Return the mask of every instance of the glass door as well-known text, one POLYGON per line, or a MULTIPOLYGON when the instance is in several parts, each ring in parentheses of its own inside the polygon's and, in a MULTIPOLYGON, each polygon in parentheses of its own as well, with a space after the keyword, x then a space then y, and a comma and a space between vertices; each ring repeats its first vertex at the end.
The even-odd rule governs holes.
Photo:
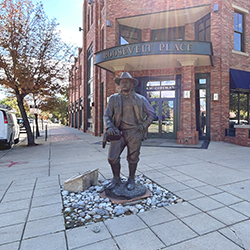
POLYGON ((159 98, 157 101, 157 99, 155 100, 151 100, 149 101, 151 105, 154 109, 156 113, 156 117, 150 126, 149 125, 148 132, 148 137, 151 138, 158 138, 159 136, 159 123, 160 125, 159 117, 160 113, 159 112, 160 102, 159 98))
POLYGON ((158 99, 154 99, 156 100, 149 100, 150 103, 155 110, 156 112, 156 118, 153 122, 148 129, 148 137, 151 138, 174 138, 175 127, 174 116, 174 100, 158 99))
POLYGON ((161 123, 159 127, 162 129, 159 129, 160 137, 169 138, 173 138, 174 136, 174 100, 161 100, 161 123))
POLYGON ((177 99, 178 87, 180 83, 180 78, 176 77, 177 80, 173 80, 173 76, 165 76, 167 77, 157 78, 160 80, 149 80, 145 82, 146 87, 145 89, 147 98, 150 103, 156 112, 156 117, 155 119, 148 129, 148 138, 176 138, 177 130, 177 124, 178 116, 176 107, 177 103, 177 99))
POLYGON ((209 74, 197 74, 196 77, 196 128, 199 133, 199 139, 201 140, 205 140, 210 139, 210 90, 209 85, 210 87, 210 81, 209 74))

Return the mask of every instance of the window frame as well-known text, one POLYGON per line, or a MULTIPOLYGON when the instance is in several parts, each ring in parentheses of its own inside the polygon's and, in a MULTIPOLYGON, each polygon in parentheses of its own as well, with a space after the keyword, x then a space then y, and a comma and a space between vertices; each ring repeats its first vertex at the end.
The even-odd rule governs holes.
POLYGON ((94 68, 93 59, 93 42, 89 47, 87 51, 87 89, 86 93, 87 103, 87 128, 89 131, 93 131, 93 87, 94 89, 93 82, 93 73, 94 68))
POLYGON ((247 115, 246 117, 247 123, 245 124, 250 124, 250 92, 244 91, 235 90, 231 90, 230 93, 230 98, 229 113, 231 110, 231 103, 233 103, 231 98, 231 94, 235 94, 233 95, 237 96, 237 101, 236 99, 237 105, 236 115, 234 119, 231 119, 229 116, 229 122, 233 120, 237 120, 237 125, 241 125, 244 119, 241 119, 241 115, 240 112, 242 108, 243 105, 241 105, 241 94, 246 95, 246 100, 247 110, 244 111, 248 114, 247 115))
POLYGON ((234 10, 234 50, 236 51, 245 52, 245 14, 243 12, 236 10, 234 10), (235 14, 241 15, 242 17, 242 30, 241 32, 237 30, 235 30, 235 14), (240 48, 241 46, 240 50, 235 47, 235 34, 239 34, 240 36, 240 48))
POLYGON ((185 39, 185 26, 177 26, 175 27, 171 27, 167 28, 159 29, 152 30, 151 35, 151 41, 168 41, 183 40, 185 39), (177 30, 180 29, 180 32, 181 38, 179 38, 171 37, 170 33, 175 33, 176 29, 177 30), (154 39, 156 38, 156 34, 157 32, 161 33, 161 38, 158 40, 159 39, 154 39))
POLYGON ((90 13, 90 9, 88 6, 87 15, 87 30, 89 33, 90 29, 90 25, 91 27, 90 21, 91 23, 90 13))
POLYGON ((209 12, 208 14, 203 17, 197 21, 195 23, 195 40, 198 41, 210 42, 211 40, 211 16, 209 12), (200 36, 199 36, 202 31, 204 31, 204 35, 203 40, 200 40, 200 36), (209 29, 210 29, 209 33, 209 37, 207 38, 206 36, 207 32, 205 32, 209 29), (205 24, 204 25, 203 29, 201 29, 199 28, 201 24, 205 24), (209 25, 206 24, 207 20, 210 20, 209 25))
MULTIPOLYGON (((123 25, 120 24, 119 27, 119 45, 124 45, 127 43, 122 43, 121 41, 122 35, 121 37, 122 29, 122 28, 127 29, 129 32, 129 36, 131 33, 130 34, 131 30, 133 33, 137 33, 138 35, 138 39, 131 43, 132 42, 128 42, 127 44, 140 43, 141 41, 142 34, 142 30, 140 29, 134 28, 129 26, 123 25)), ((130 38, 130 37, 131 36, 127 37, 130 38)))

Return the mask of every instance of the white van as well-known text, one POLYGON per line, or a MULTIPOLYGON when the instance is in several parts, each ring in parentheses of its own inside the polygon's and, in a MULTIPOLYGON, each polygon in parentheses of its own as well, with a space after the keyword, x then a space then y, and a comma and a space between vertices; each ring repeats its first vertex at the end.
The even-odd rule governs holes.
POLYGON ((12 108, 6 105, 0 105, 0 143, 1 147, 3 145, 7 147, 7 148, 11 148, 14 143, 18 143, 19 142, 19 138, 20 130, 19 125, 18 125, 16 116, 13 111, 12 108))

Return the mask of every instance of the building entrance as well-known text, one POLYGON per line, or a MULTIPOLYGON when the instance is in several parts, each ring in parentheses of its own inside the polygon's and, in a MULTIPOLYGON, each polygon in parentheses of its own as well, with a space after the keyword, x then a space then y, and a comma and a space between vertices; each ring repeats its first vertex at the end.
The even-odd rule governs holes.
POLYGON ((202 73, 204 74, 196 74, 195 78, 196 86, 196 126, 197 130, 199 133, 199 139, 202 140, 210 140, 210 74, 206 74, 202 73))
POLYGON ((159 138, 174 138, 174 100, 168 99, 158 99, 153 100, 149 100, 149 101, 156 112, 156 118, 153 122, 148 129, 148 137, 159 138))
POLYGON ((176 138, 177 125, 176 104, 176 94, 177 90, 176 85, 176 80, 163 80, 161 81, 148 81, 146 84, 146 90, 147 98, 150 103, 156 112, 156 117, 155 119, 148 129, 148 138, 176 138))

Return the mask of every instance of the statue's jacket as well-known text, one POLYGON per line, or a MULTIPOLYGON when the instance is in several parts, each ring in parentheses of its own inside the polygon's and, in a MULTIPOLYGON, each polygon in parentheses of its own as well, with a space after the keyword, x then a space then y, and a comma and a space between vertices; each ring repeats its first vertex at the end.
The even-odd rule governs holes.
MULTIPOLYGON (((144 130, 146 131, 146 130, 152 122, 156 115, 155 111, 148 101, 145 97, 133 91, 132 94, 132 100, 133 100, 131 104, 133 107, 135 118, 138 125, 143 125, 144 130)), ((114 127, 119 129, 121 123, 122 117, 122 98, 121 93, 117 93, 110 96, 108 104, 104 114, 104 120, 106 125, 106 129, 108 129, 112 127, 114 128, 114 127)))

